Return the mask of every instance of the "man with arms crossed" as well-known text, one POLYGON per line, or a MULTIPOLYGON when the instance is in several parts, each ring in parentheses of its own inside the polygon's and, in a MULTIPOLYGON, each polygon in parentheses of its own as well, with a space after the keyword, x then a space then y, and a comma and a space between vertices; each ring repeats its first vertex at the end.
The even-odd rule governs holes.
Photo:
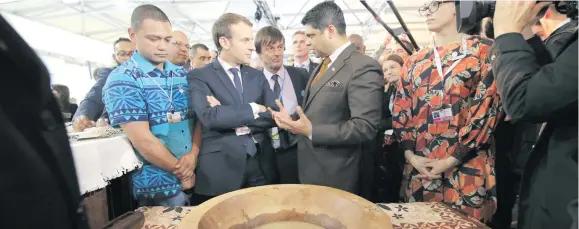
POLYGON ((280 112, 271 111, 279 127, 300 135, 298 141, 298 167, 300 183, 323 185, 355 193, 357 189, 362 144, 375 138, 382 113, 382 100, 385 83, 380 65, 376 60, 362 54, 348 41, 343 13, 337 4, 333 2, 322 2, 307 12, 301 23, 306 26, 305 31, 315 52, 324 59, 321 65, 314 71, 306 89, 303 107, 296 108, 300 118, 294 122, 286 110, 280 104, 280 112))
POLYGON ((136 45, 137 50, 130 59, 111 73, 103 91, 103 100, 109 113, 110 121, 113 126, 121 126, 144 163, 143 167, 133 174, 133 191, 141 205, 184 206, 188 199, 182 191, 192 187, 195 179, 193 172, 200 142, 200 134, 196 133, 194 143, 190 129, 193 125, 192 114, 188 105, 189 95, 185 69, 168 61, 171 42, 171 25, 166 15, 158 8, 152 5, 141 5, 134 10, 131 19, 130 37, 136 45))
POLYGON ((221 16, 213 25, 212 34, 215 44, 219 51, 218 59, 202 68, 192 70, 188 75, 194 111, 202 126, 203 143, 199 155, 196 176, 195 197, 192 201, 195 205, 214 196, 247 187, 253 187, 272 183, 276 177, 274 152, 268 130, 275 125, 265 107, 275 106, 274 101, 276 97, 271 89, 262 72, 248 66, 251 60, 251 55, 255 48, 253 42, 252 23, 245 17, 232 13, 228 13, 221 16))

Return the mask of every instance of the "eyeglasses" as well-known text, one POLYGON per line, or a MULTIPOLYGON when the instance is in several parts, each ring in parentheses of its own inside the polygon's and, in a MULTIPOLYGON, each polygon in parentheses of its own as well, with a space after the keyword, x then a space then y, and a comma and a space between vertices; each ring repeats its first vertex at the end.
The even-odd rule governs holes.
POLYGON ((126 52, 124 51, 120 51, 116 53, 117 56, 122 57, 128 57, 132 56, 133 52, 134 51, 126 52))
POLYGON ((183 42, 177 41, 171 41, 171 44, 175 45, 175 46, 184 48, 188 50, 190 50, 190 45, 188 44, 184 44, 183 42))
POLYGON ((418 11, 421 16, 426 16, 427 14, 426 15, 427 10, 430 14, 437 12, 437 11, 439 8, 440 4, 455 2, 453 1, 432 1, 430 4, 423 6, 418 9, 418 11))

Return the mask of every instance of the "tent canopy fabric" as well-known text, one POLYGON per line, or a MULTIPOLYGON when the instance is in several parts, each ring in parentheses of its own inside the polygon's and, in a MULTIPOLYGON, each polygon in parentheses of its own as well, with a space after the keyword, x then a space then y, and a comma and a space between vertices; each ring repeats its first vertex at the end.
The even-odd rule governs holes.
MULTIPOLYGON (((14 15, 99 41, 103 43, 95 46, 103 47, 103 44, 111 45, 113 41, 119 38, 128 36, 127 30, 130 24, 130 16, 133 9, 139 5, 149 3, 158 6, 170 17, 174 30, 180 30, 188 34, 191 43, 203 43, 210 47, 215 47, 211 38, 211 28, 213 23, 222 13, 231 12, 245 16, 254 22, 254 31, 264 26, 270 25, 269 21, 279 17, 276 24, 282 31, 286 38, 290 38, 294 32, 303 28, 300 22, 306 12, 323 0, 169 0, 151 0, 147 1, 131 0, 45 0, 41 1, 29 0, 0 0, 0 12, 14 15), (255 15, 258 10, 263 14, 260 21, 255 20, 255 15)), ((358 0, 334 0, 342 8, 346 22, 348 34, 355 33, 362 35, 367 47, 367 54, 372 54, 384 41, 388 34, 386 30, 377 22, 358 0)), ((409 29, 419 45, 428 45, 429 33, 426 28, 425 19, 418 14, 418 8, 428 0, 395 0, 393 1, 409 29)), ((392 29, 399 28, 400 25, 385 0, 368 0, 366 1, 392 29)), ((55 39, 62 39, 54 34, 43 34, 40 30, 37 36, 41 39, 46 39, 48 44, 55 39)), ((286 42, 286 54, 291 53, 291 42, 286 42)), ((106 52, 112 52, 112 48, 107 48, 106 52)), ((103 57, 109 58, 110 54, 103 57)))

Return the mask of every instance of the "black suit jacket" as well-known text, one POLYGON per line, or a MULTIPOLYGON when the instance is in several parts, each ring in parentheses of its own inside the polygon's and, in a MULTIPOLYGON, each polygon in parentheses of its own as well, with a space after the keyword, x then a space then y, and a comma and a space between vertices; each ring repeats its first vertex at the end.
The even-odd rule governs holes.
POLYGON ((513 121, 547 122, 546 126, 541 133, 535 146, 528 159, 523 175, 520 199, 519 228, 570 228, 573 222, 571 215, 567 211, 567 205, 577 199, 578 171, 577 167, 578 143, 578 127, 577 123, 578 111, 577 32, 576 31, 560 41, 562 46, 556 48, 555 56, 551 64, 544 61, 545 57, 550 57, 549 51, 537 37, 533 38, 525 42, 521 34, 512 33, 499 36, 495 41, 495 46, 498 52, 493 64, 497 84, 497 88, 500 93, 504 109, 513 121))
POLYGON ((253 137, 258 143, 261 149, 258 153, 263 172, 268 182, 274 182, 277 176, 275 165, 275 156, 272 146, 271 137, 268 130, 275 125, 268 112, 260 113, 259 118, 255 119, 250 104, 251 102, 278 109, 274 102, 276 97, 265 78, 263 72, 248 66, 241 66, 241 74, 243 89, 243 99, 239 97, 234 85, 219 62, 216 60, 202 68, 194 69, 187 75, 191 91, 192 105, 196 116, 202 125, 202 142, 197 164, 195 192, 202 195, 213 196, 240 189, 243 182, 247 156, 245 148, 248 140, 253 137), (247 125, 251 130, 251 135, 236 136, 235 128, 247 125), (213 96, 221 102, 220 106, 210 107, 205 96, 213 96))
MULTIPOLYGON (((320 64, 313 62, 310 58, 309 70, 308 68, 308 73, 310 73, 314 72, 315 70, 319 65, 320 64)), ((306 79, 307 82, 309 79, 310 74, 308 74, 307 78, 306 79)))
MULTIPOLYGON (((290 76, 293 85, 297 100, 298 105, 302 104, 303 98, 304 93, 306 88, 307 80, 309 74, 306 70, 302 68, 298 68, 291 66, 284 66, 290 76)), ((296 145, 297 143, 297 139, 296 135, 292 134, 292 133, 285 130, 279 130, 280 136, 280 143, 282 148, 286 149, 296 145)), ((298 118, 297 114, 291 114, 295 121, 298 118)))
POLYGON ((320 64, 313 62, 310 58, 310 63, 308 69, 304 69, 308 72, 306 73, 308 74, 304 75, 304 79, 306 83, 306 85, 309 80, 311 73, 314 72, 319 65, 320 64))
POLYGON ((50 228, 69 229, 88 228, 80 202, 81 198, 72 155, 62 116, 58 104, 51 91, 49 72, 35 53, 0 15, 0 64, 3 70, 2 76, 3 82, 0 86, 0 134, 1 143, 0 164, 0 210, 2 214, 0 221, 1 228, 50 228))
POLYGON ((105 107, 102 101, 102 90, 107 80, 109 75, 115 68, 98 68, 98 75, 99 75, 97 80, 84 99, 79 105, 78 108, 74 114, 74 118, 73 119, 81 115, 87 116, 89 120, 97 121, 105 111, 105 107))

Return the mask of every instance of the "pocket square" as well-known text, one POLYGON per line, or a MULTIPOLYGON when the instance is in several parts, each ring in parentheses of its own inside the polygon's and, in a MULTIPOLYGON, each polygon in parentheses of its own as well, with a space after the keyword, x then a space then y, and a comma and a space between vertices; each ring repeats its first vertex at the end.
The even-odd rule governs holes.
POLYGON ((325 86, 327 87, 338 88, 342 87, 342 85, 340 81, 336 80, 332 80, 328 82, 327 82, 325 86))

